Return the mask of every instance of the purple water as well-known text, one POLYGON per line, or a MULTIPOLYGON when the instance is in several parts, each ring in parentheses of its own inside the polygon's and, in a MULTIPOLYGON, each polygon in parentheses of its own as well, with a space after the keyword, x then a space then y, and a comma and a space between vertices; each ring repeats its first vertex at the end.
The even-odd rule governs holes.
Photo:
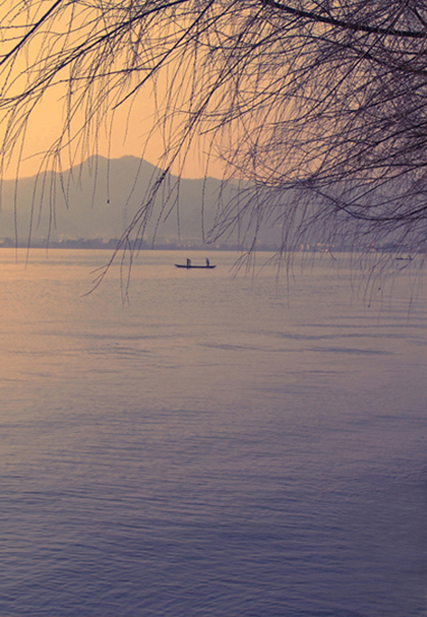
MULTIPOLYGON (((121 305, 118 267, 113 269, 95 294, 82 296, 90 287, 90 272, 109 257, 100 251, 51 251, 47 261, 42 251, 33 251, 28 268, 14 261, 13 251, 0 251, 1 318, 0 445, 1 476, 0 615, 6 617, 195 617, 425 617, 427 608, 426 300, 422 282, 408 268, 395 278, 393 288, 365 300, 352 281, 345 257, 316 259, 313 266, 277 281, 277 268, 267 265, 256 277, 231 274, 236 256, 231 253, 210 253, 215 271, 176 270, 172 265, 188 255, 164 251, 143 252, 132 270, 130 307, 121 305)), ((189 256, 202 264, 206 255, 192 252, 189 256)))

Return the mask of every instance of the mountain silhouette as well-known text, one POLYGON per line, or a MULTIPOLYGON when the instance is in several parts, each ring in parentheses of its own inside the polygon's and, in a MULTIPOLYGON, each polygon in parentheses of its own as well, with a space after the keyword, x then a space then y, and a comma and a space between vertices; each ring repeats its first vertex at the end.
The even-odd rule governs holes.
MULTIPOLYGON (((49 171, 37 176, 16 180, 7 180, 2 183, 0 220, 0 238, 15 238, 15 210, 19 243, 27 243, 29 236, 34 241, 49 238, 53 241, 102 238, 106 240, 120 237, 146 199, 149 189, 162 172, 159 168, 139 158, 128 156, 117 159, 108 159, 101 156, 92 156, 84 162, 60 173, 49 171)), ((152 243, 190 241, 203 243, 204 238, 214 225, 218 214, 218 204, 221 200, 225 203, 239 191, 237 186, 214 178, 182 179, 168 174, 154 201, 153 215, 144 235, 146 244, 152 243)), ((237 234, 234 238, 228 237, 228 242, 237 242, 237 234)))
MULTIPOLYGON (((53 242, 83 239, 104 239, 119 238, 147 199, 150 189, 163 172, 155 166, 137 157, 127 156, 117 159, 108 159, 97 155, 91 157, 84 162, 60 173, 48 171, 40 175, 16 180, 7 180, 2 183, 0 219, 0 239, 14 239, 16 226, 19 243, 26 244, 30 237, 32 242, 49 240, 53 242)), ((239 194, 239 185, 213 178, 181 179, 168 173, 153 203, 153 214, 144 234, 145 246, 184 243, 203 244, 207 237, 211 240, 216 238, 216 231, 209 236, 221 213, 221 207, 239 194)), ((259 233, 259 240, 273 248, 277 240, 277 230, 266 227, 259 233)), ((218 239, 222 245, 236 246, 241 241, 236 230, 218 239)))

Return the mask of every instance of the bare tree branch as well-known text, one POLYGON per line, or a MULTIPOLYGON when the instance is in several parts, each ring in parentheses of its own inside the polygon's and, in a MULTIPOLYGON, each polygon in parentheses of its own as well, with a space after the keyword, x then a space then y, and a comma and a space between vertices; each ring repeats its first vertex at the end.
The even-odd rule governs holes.
POLYGON ((158 96, 158 114, 152 130, 161 132, 166 146, 161 163, 165 173, 153 181, 137 215, 123 235, 120 247, 133 246, 144 234, 153 211, 155 195, 166 181, 173 165, 183 165, 190 147, 202 137, 210 153, 224 161, 224 179, 240 179, 242 191, 232 203, 219 204, 219 218, 209 237, 213 240, 238 225, 244 237, 255 239, 260 225, 271 223, 282 230, 280 251, 290 251, 307 239, 348 243, 353 247, 391 243, 402 250, 426 251, 426 128, 426 7, 423 0, 298 0, 285 3, 267 0, 58 0, 46 9, 46 0, 19 0, 12 9, 7 5, 0 34, 5 51, 0 60, 0 125, 3 131, 2 167, 22 148, 28 124, 49 90, 62 88, 65 119, 63 129, 46 154, 43 165, 61 167, 61 155, 68 150, 76 160, 94 149, 102 125, 116 108, 135 100, 149 83, 158 96), (83 109, 84 121, 77 123, 83 109))

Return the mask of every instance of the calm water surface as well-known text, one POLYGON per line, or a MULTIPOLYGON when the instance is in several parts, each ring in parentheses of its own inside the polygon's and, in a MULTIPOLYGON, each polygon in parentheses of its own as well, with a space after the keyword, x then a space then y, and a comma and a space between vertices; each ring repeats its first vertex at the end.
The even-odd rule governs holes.
MULTIPOLYGON (((1 470, 0 617, 66 617, 424 617, 427 613, 426 294, 417 288, 407 268, 395 282, 393 292, 365 301, 353 292, 344 258, 317 261, 291 282, 288 295, 286 277, 277 283, 275 267, 266 267, 254 278, 229 273, 236 256, 228 252, 209 255, 219 266, 213 271, 179 271, 171 264, 186 257, 182 253, 144 252, 133 270, 130 306, 121 307, 118 267, 94 294, 81 297, 90 287, 90 272, 108 258, 100 251, 51 251, 47 261, 43 252, 34 251, 27 269, 5 248, 0 252, 1 362, 0 456, 1 470)), ((188 255, 202 263, 205 254, 188 255)))

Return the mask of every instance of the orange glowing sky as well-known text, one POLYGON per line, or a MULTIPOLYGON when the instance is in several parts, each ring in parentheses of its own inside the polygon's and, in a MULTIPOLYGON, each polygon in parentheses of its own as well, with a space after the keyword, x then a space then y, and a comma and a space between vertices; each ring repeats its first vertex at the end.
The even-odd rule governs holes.
MULTIPOLYGON (((148 83, 134 98, 126 102, 115 110, 113 129, 109 137, 109 128, 111 117, 107 119, 96 138, 92 136, 83 143, 76 143, 61 155, 62 168, 66 169, 72 164, 78 164, 93 154, 114 158, 130 155, 143 158, 153 164, 158 165, 165 149, 165 143, 160 130, 153 131, 157 111, 156 104, 168 98, 168 76, 157 78, 157 99, 152 90, 152 84, 148 83)), ((54 59, 58 47, 51 41, 75 40, 76 44, 85 40, 91 33, 86 17, 92 15, 91 10, 86 14, 85 2, 80 5, 81 14, 70 13, 73 9, 71 5, 28 40, 23 49, 19 52, 8 69, 7 65, 0 79, 10 83, 3 92, 6 98, 15 96, 28 87, 39 68, 44 66, 51 53, 54 59), (67 34, 69 26, 71 34, 67 34)), ((45 92, 42 103, 37 105, 31 116, 22 149, 19 143, 7 167, 3 169, 3 179, 32 176, 38 172, 45 152, 49 150, 62 131, 66 118, 64 110, 66 105, 64 95, 66 91, 63 85, 57 85, 45 92)), ((6 54, 16 45, 16 41, 29 30, 24 24, 36 21, 47 8, 43 2, 33 2, 24 5, 22 0, 0 0, 0 17, 3 26, 2 53, 6 54)), ((207 156, 202 142, 191 144, 184 164, 182 158, 172 169, 173 173, 179 173, 186 178, 197 178, 205 175, 207 156)), ((223 175, 222 163, 216 163, 209 157, 209 175, 219 177, 223 175)), ((71 132, 76 133, 85 121, 85 109, 75 116, 71 132)), ((182 82, 190 77, 186 71, 175 59, 169 65, 172 74, 183 71, 182 82)), ((0 141, 7 124, 7 116, 0 117, 0 141)), ((65 68, 58 79, 66 81, 69 74, 65 68)), ((134 89, 135 80, 129 87, 134 89)), ((120 96, 125 98, 125 91, 120 96)), ((120 68, 120 62, 115 68, 120 68)))
MULTIPOLYGON (((152 91, 153 86, 149 83, 131 100, 118 107, 114 114, 113 132, 108 136, 109 117, 96 138, 92 136, 82 144, 74 144, 69 152, 64 151, 61 157, 63 169, 79 163, 94 154, 115 158, 130 155, 143 158, 153 164, 162 166, 160 159, 165 150, 165 143, 160 130, 153 131, 157 111, 156 104, 168 98, 169 77, 160 75, 157 80, 157 100, 152 91)), ((66 3, 56 16, 31 36, 10 64, 4 65, 4 71, 0 74, 1 86, 8 84, 2 92, 5 100, 13 98, 27 88, 42 66, 49 69, 49 57, 55 58, 62 45, 61 41, 84 43, 91 34, 91 17, 96 16, 87 3, 81 3, 80 7, 75 8, 74 3, 66 3)), ((57 85, 45 92, 42 103, 37 105, 31 116, 22 149, 19 143, 7 166, 3 168, 3 179, 32 176, 38 172, 45 152, 49 150, 62 131, 66 117, 64 111, 66 104, 64 96, 66 90, 63 85, 57 85)), ((2 57, 14 48, 19 38, 28 33, 28 24, 36 22, 49 6, 43 0, 26 3, 21 0, 0 0, 0 18, 2 22, 2 57)), ((202 142, 192 143, 183 164, 182 156, 172 169, 172 173, 179 173, 186 178, 198 178, 205 175, 207 156, 202 142)), ((191 66, 184 69, 179 57, 169 61, 167 70, 172 75, 182 71, 182 82, 191 81, 191 66)), ((209 158, 209 176, 223 177, 223 165, 212 160, 212 151, 209 158)), ((85 112, 83 108, 76 116, 71 131, 75 133, 84 124, 85 112)), ((0 140, 2 140, 7 122, 7 116, 0 116, 0 140)), ((69 75, 67 66, 57 79, 66 81, 69 75)), ((137 85, 135 81, 128 87, 132 90, 137 85)), ((120 69, 120 53, 118 63, 113 69, 120 69)), ((126 98, 123 90, 121 98, 126 98)), ((52 168, 49 163, 44 167, 52 168)))
MULTIPOLYGON (((111 139, 108 135, 107 124, 100 132, 98 139, 90 140, 85 146, 84 155, 78 150, 72 155, 74 164, 77 164, 92 154, 98 154, 106 157, 115 158, 130 155, 143 158, 153 164, 158 164, 164 150, 164 142, 158 130, 147 138, 153 126, 155 111, 154 97, 148 87, 137 96, 132 106, 126 104, 115 112, 111 139)), ((4 173, 4 180, 35 175, 38 171, 45 151, 50 148, 62 130, 63 122, 63 107, 62 102, 56 92, 52 92, 35 112, 27 130, 23 152, 18 164, 18 155, 14 156, 4 173)), ((192 178, 202 177, 205 173, 206 158, 203 152, 203 148, 200 144, 192 147, 186 158, 182 173, 183 177, 192 178)), ((208 175, 222 177, 221 164, 211 162, 208 175)), ((63 168, 70 167, 70 157, 64 151, 63 168)), ((178 174, 178 165, 174 165, 173 172, 178 174)), ((83 112, 79 121, 83 122, 83 112)))

